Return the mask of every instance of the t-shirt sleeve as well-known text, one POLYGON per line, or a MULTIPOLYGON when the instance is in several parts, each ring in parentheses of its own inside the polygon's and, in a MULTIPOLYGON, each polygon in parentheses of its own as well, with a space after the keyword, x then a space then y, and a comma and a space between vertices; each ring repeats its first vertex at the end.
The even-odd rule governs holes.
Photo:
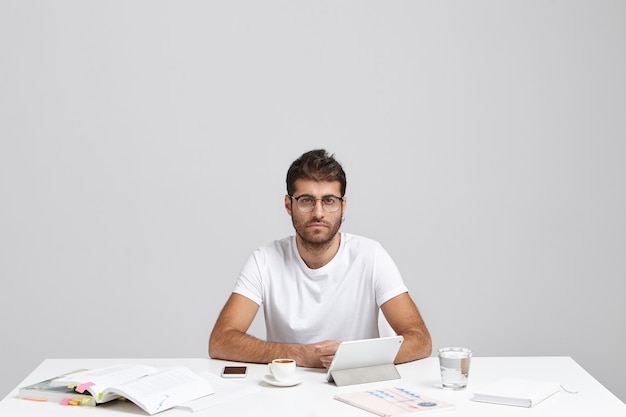
POLYGON ((380 244, 376 244, 374 268, 374 285, 376 297, 376 301, 379 307, 387 301, 403 293, 409 292, 403 280, 399 270, 391 257, 385 249, 380 244))
POLYGON ((241 295, 250 299, 259 305, 262 305, 263 299, 263 293, 261 276, 257 258, 257 251, 248 258, 241 271, 238 278, 233 292, 241 295))

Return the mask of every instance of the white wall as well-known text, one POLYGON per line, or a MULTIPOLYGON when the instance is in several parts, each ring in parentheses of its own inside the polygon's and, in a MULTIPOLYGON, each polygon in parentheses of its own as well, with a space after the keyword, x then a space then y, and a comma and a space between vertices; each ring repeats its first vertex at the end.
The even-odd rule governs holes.
MULTIPOLYGON (((205 357, 209 331, 246 257, 257 246, 293 232, 282 206, 286 169, 293 159, 312 147, 327 147, 343 163, 348 175, 348 210, 343 230, 379 239, 395 259, 431 330, 435 347, 460 344, 474 348, 476 356, 563 355, 571 356, 622 399, 626 401, 624 341, 626 255, 626 3, 622 1, 260 1, 55 1, 4 0, 0 4, 0 324, 0 396, 8 392, 46 357, 205 357)), ((254 333, 263 336, 262 322, 255 323, 254 333)))

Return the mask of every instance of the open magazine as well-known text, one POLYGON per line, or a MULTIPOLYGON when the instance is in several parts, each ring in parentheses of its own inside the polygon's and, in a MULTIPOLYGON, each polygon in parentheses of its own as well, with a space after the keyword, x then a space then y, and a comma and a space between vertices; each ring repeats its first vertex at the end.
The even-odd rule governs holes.
POLYGON ((50 382, 50 386, 61 386, 72 387, 77 392, 82 394, 87 392, 93 396, 96 403, 102 403, 123 397, 139 406, 150 415, 166 410, 189 401, 213 394, 214 390, 208 381, 184 367, 176 367, 161 369, 149 366, 137 365, 115 365, 66 375, 50 382))

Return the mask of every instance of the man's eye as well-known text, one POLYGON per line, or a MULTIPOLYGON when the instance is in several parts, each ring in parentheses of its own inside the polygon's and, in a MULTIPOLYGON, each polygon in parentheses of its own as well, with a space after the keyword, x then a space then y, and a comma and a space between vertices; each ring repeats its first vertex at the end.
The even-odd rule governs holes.
POLYGON ((333 197, 327 197, 323 199, 324 204, 328 206, 334 205, 337 201, 338 200, 333 197))
POLYGON ((312 198, 308 197, 303 197, 299 199, 302 204, 307 204, 305 205, 313 204, 314 200, 312 198))

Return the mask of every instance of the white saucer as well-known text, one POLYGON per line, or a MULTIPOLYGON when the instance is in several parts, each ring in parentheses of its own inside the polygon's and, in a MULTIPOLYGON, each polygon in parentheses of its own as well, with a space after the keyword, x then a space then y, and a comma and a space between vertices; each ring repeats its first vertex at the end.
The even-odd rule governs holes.
POLYGON ((303 379, 295 378, 294 379, 287 381, 279 381, 275 379, 273 375, 266 374, 263 378, 264 381, 272 385, 282 387, 288 387, 297 385, 301 383, 303 379))

